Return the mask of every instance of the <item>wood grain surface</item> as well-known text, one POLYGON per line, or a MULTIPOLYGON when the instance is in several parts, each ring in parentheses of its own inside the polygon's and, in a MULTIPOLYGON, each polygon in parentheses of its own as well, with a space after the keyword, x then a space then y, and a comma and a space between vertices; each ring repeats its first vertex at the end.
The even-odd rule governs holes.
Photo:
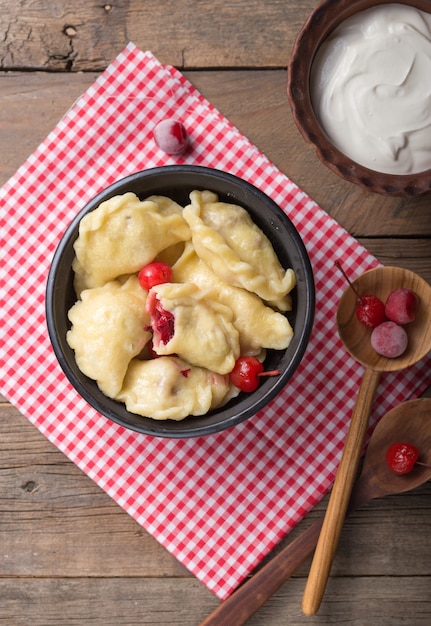
MULTIPOLYGON (((2 0, 0 15, 0 186, 8 179, 51 130, 66 111, 129 41, 154 53, 160 61, 182 69, 189 80, 272 161, 385 264, 407 267, 431 282, 431 196, 418 199, 387 198, 365 192, 338 178, 319 162, 312 147, 305 144, 293 122, 286 96, 286 73, 293 41, 316 2, 312 0, 158 1, 121 0, 98 2, 54 0, 2 0)), ((0 398, 0 624, 6 626, 128 626, 136 625, 197 626, 220 602, 84 474, 38 432, 13 406, 0 398)), ((379 500, 359 510, 345 521, 323 603, 317 615, 309 619, 300 612, 309 560, 295 574, 249 622, 251 626, 343 625, 350 626, 428 626, 431 622, 431 483, 412 492, 379 500)), ((321 515, 326 507, 326 497, 280 545, 279 550, 321 515)))

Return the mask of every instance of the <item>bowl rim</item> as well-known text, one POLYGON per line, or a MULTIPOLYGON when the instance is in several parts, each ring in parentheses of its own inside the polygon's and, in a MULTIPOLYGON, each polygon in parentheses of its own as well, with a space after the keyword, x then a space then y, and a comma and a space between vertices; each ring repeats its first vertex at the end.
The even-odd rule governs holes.
MULTIPOLYGON (((146 169, 121 178, 105 188, 88 201, 72 220, 64 232, 53 255, 46 284, 45 304, 48 332, 55 355, 66 377, 82 398, 100 414, 130 430, 157 437, 177 439, 195 437, 212 434, 232 427, 254 415, 265 406, 283 389, 297 368, 305 353, 314 323, 315 303, 315 288, 313 271, 307 251, 301 237, 290 219, 278 205, 265 193, 247 181, 232 174, 214 168, 192 165, 168 165, 146 169), (102 201, 119 193, 125 193, 126 188, 137 181, 154 176, 179 175, 194 174, 206 180, 217 180, 221 184, 230 183, 241 187, 245 194, 250 194, 257 198, 276 220, 275 229, 279 229, 281 224, 288 231, 303 268, 303 308, 305 313, 300 334, 296 337, 292 356, 284 372, 268 385, 268 377, 257 391, 242 399, 239 410, 222 422, 207 419, 212 415, 211 411, 201 418, 207 418, 204 425, 198 427, 198 417, 191 416, 179 421, 165 421, 142 417, 127 413, 136 419, 140 424, 130 423, 110 408, 114 405, 124 405, 103 395, 108 405, 101 405, 75 372, 76 364, 70 357, 71 349, 65 346, 65 339, 58 330, 58 316, 55 311, 56 300, 61 289, 65 289, 64 282, 60 280, 58 269, 65 252, 76 238, 80 222, 83 216, 97 207, 102 201)), ((94 388, 95 382, 82 375, 94 388)), ((210 188, 206 183, 199 188, 210 188)), ((224 407, 220 407, 219 411, 225 411, 224 407)))
POLYGON ((313 145, 320 161, 340 177, 366 190, 388 196, 417 197, 431 192, 431 168, 418 173, 408 174, 389 174, 375 171, 360 164, 347 156, 334 146, 320 125, 314 113, 310 95, 309 78, 313 61, 318 48, 333 30, 346 19, 357 13, 379 5, 390 4, 404 4, 431 13, 431 7, 428 0, 377 0, 373 2, 369 0, 323 0, 311 11, 296 38, 292 50, 287 73, 287 95, 295 123, 306 142, 313 145))

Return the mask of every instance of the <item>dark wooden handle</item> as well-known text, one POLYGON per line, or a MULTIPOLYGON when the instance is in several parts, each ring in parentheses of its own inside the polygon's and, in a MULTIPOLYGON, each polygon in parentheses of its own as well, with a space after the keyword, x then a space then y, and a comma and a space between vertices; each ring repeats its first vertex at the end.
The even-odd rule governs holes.
POLYGON ((323 518, 317 520, 291 543, 284 548, 279 554, 274 557, 260 570, 241 586, 226 600, 222 603, 205 619, 198 626, 241 626, 274 594, 281 585, 289 579, 296 570, 312 553, 317 543, 323 518))

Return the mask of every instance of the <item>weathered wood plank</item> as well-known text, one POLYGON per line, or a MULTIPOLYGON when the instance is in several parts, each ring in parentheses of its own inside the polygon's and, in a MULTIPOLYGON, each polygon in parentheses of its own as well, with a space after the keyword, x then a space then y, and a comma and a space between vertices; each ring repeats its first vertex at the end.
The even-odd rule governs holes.
POLYGON ((361 237, 357 239, 385 265, 390 265, 404 267, 417 273, 428 282, 431 283, 431 260, 429 256, 430 242, 428 238, 420 239, 408 238, 404 239, 386 238, 369 238, 361 237))
POLYGON ((269 0, 263 3, 259 0, 241 0, 215 3, 210 0, 200 0, 198 10, 195 1, 155 0, 117 0, 113 2, 90 3, 85 0, 77 0, 72 3, 60 0, 50 2, 19 0, 7 3, 0 15, 0 38, 3 47, 0 58, 0 69, 24 68, 53 71, 91 71, 104 69, 130 40, 145 49, 151 49, 162 62, 185 68, 244 67, 286 67, 294 40, 314 4, 309 0, 269 0))
POLYGON ((178 626, 190 626, 198 623, 200 617, 210 613, 218 603, 217 599, 195 579, 162 580, 141 578, 107 578, 93 579, 84 577, 75 579, 54 578, 30 579, 26 578, 10 579, 0 579, 0 595, 2 599, 0 610, 0 624, 7 626, 84 626, 153 625, 174 624, 178 626))
MULTIPOLYGON (((0 623, 9 626, 82 626, 155 625, 196 626, 217 606, 218 601, 196 581, 183 579, 173 581, 130 578, 114 579, 0 579, 0 593, 3 601, 0 610, 0 623)), ((429 626, 431 618, 431 590, 428 578, 400 576, 382 579, 378 577, 344 578, 332 578, 328 583, 326 594, 318 614, 313 617, 312 624, 318 626, 339 626, 343 624, 354 626, 374 625, 385 626, 429 626), (409 602, 401 602, 402 598, 410 598, 409 602)), ((275 594, 247 623, 251 626, 303 626, 312 623, 301 612, 301 599, 305 583, 303 579, 292 579, 275 594)))
MULTIPOLYGON (((187 76, 197 88, 273 162, 353 235, 359 237, 431 236, 430 197, 416 199, 387 198, 361 190, 339 178, 320 163, 311 147, 307 146, 294 125, 285 94, 285 71, 201 72, 186 72, 187 76)), ((2 148, 2 158, 0 162, 0 185, 7 180, 47 135, 79 95, 83 93, 96 78, 96 74, 0 73, 0 144, 2 148)))

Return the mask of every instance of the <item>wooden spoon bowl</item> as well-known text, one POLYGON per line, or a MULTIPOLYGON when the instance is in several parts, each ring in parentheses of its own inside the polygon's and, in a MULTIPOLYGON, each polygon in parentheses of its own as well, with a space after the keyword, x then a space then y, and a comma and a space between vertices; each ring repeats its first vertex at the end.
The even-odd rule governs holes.
MULTIPOLYGON (((410 490, 431 479, 431 398, 420 398, 405 402, 389 411, 380 421, 375 428, 368 445, 361 477, 357 486, 357 497, 362 498, 365 503, 371 498, 379 497, 393 493, 400 493, 410 490), (427 465, 416 464, 411 471, 403 475, 396 475, 384 461, 386 452, 390 445, 397 442, 411 443, 419 449, 419 457, 418 461, 427 465), (362 483, 366 488, 359 488, 362 483)), ((353 507, 361 504, 353 498, 353 507)))
POLYGON ((385 302, 389 294, 396 289, 401 287, 412 289, 417 295, 419 299, 419 306, 416 320, 405 326, 409 339, 407 351, 399 357, 391 359, 381 356, 375 352, 370 343, 371 330, 364 326, 357 318, 355 312, 357 301, 357 297, 352 288, 347 288, 340 300, 337 312, 337 323, 339 335, 348 352, 358 361, 364 365, 376 371, 395 371, 409 367, 425 356, 431 347, 431 286, 419 276, 413 272, 404 268, 385 266, 369 270, 352 282, 360 295, 373 294, 385 302))

